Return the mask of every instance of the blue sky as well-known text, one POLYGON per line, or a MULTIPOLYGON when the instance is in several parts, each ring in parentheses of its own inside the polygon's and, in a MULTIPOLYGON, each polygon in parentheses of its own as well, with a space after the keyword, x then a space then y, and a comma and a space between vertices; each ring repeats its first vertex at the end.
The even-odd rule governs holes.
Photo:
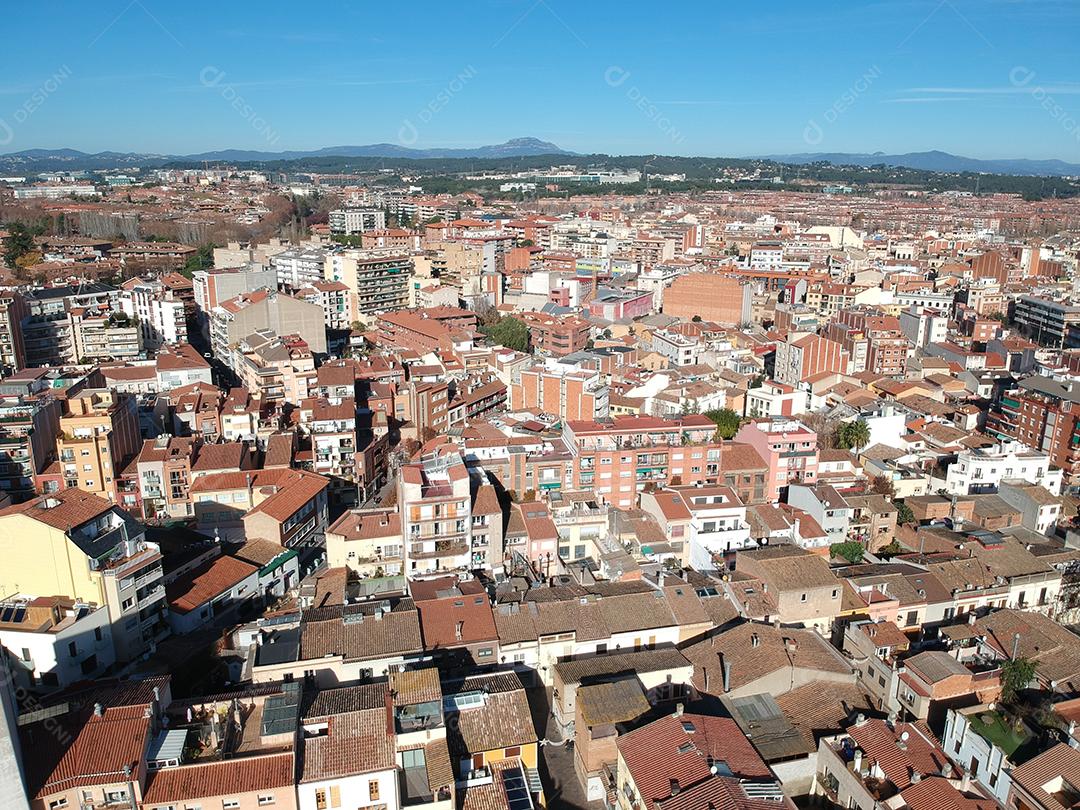
POLYGON ((936 148, 975 157, 1059 158, 1080 163, 1080 3, 1075 0, 896 0, 892 2, 642 2, 638 0, 475 0, 471 2, 278 2, 139 0, 41 1, 8 7, 0 67, 0 153, 35 147, 187 153, 224 148, 280 150, 387 141, 418 147, 479 145, 521 136, 544 138, 574 151, 725 156, 814 151, 912 151, 936 148))

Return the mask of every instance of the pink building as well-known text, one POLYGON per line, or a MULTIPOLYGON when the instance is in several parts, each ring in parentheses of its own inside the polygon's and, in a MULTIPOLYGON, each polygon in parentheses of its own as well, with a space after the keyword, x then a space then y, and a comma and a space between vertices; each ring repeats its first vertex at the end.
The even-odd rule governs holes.
POLYGON ((767 463, 769 469, 767 490, 772 501, 778 501, 782 492, 791 483, 814 483, 817 479, 819 455, 816 432, 808 428, 796 419, 782 416, 756 419, 742 426, 735 438, 736 442, 742 442, 753 446, 767 463))

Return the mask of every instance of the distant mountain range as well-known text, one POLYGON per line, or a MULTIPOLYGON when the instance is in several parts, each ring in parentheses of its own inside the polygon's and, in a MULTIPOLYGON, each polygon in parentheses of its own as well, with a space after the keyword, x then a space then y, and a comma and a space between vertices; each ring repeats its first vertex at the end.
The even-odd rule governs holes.
MULTIPOLYGON (((0 176, 24 176, 41 172, 139 168, 150 169, 173 163, 264 163, 315 158, 399 159, 414 160, 534 158, 538 156, 565 156, 568 162, 595 164, 607 159, 620 165, 633 163, 633 156, 581 155, 565 150, 553 143, 530 137, 510 139, 504 143, 467 148, 444 148, 418 149, 391 143, 327 147, 314 150, 265 151, 230 149, 183 155, 107 151, 91 154, 72 149, 32 149, 0 155, 0 176)), ((746 161, 769 161, 792 165, 826 163, 838 166, 892 166, 947 174, 966 172, 1020 176, 1080 176, 1080 165, 1057 160, 1004 159, 984 160, 960 156, 941 151, 927 151, 901 154, 869 153, 811 153, 777 154, 742 159, 746 161)), ((672 157, 668 160, 676 163, 701 159, 672 157)))
POLYGON ((1059 160, 1000 159, 990 160, 970 158, 935 150, 900 154, 870 153, 802 153, 761 156, 766 159, 778 162, 799 165, 820 162, 825 162, 837 165, 871 166, 880 165, 903 167, 919 170, 948 173, 967 172, 1032 176, 1071 176, 1080 175, 1080 164, 1072 164, 1059 160))
POLYGON ((264 162, 321 157, 375 157, 417 159, 458 158, 506 158, 545 155, 573 155, 555 144, 530 137, 512 139, 500 144, 454 149, 448 148, 416 149, 390 143, 328 147, 315 150, 294 150, 277 152, 231 149, 184 155, 170 155, 150 153, 125 153, 109 151, 91 154, 72 149, 32 149, 0 155, 0 174, 14 174, 68 170, 72 171, 132 167, 154 168, 173 162, 264 162))

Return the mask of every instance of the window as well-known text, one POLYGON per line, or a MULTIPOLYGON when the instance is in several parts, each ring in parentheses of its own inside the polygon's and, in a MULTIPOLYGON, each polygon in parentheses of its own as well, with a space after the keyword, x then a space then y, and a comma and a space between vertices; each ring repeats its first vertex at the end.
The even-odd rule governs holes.
POLYGON ((369 801, 378 801, 380 798, 380 786, 378 780, 370 780, 368 783, 369 801))
POLYGON ((800 602, 806 603, 807 599, 807 594, 803 593, 800 598, 800 602))
POLYGON ((521 749, 520 746, 512 746, 504 749, 504 756, 507 758, 515 757, 519 757, 521 753, 521 749))
POLYGON ((236 810, 240 805, 238 800, 230 799, 224 799, 222 803, 223 810, 236 810))
POLYGON ((267 806, 275 804, 276 799, 271 793, 266 795, 258 795, 258 806, 267 806))
POLYGON ((68 802, 66 798, 61 798, 54 800, 49 803, 50 810, 55 810, 58 808, 62 808, 67 806, 68 802))

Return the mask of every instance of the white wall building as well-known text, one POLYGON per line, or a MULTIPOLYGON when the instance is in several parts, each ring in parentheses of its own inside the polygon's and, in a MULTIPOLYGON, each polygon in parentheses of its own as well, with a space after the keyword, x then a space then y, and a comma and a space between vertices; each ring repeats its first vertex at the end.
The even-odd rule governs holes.
POLYGON ((1050 468, 1050 457, 1046 453, 1033 450, 1020 442, 1005 441, 991 447, 965 450, 958 453, 956 461, 949 466, 946 477, 946 489, 948 493, 964 495, 996 492, 1003 479, 1017 479, 1044 486, 1051 494, 1060 495, 1062 485, 1062 470, 1050 468))

